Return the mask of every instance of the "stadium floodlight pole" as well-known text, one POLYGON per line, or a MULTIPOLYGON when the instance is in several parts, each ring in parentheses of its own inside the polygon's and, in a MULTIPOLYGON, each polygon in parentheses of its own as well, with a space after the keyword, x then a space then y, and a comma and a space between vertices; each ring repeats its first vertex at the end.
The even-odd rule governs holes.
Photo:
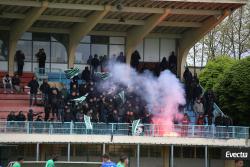
POLYGON ((38 142, 36 145, 36 161, 39 161, 39 154, 40 150, 39 147, 40 149, 40 144, 38 142))
POLYGON ((137 167, 140 167, 140 144, 137 144, 137 167))
POLYGON ((67 153, 67 161, 70 161, 70 153, 71 145, 72 144, 68 143, 68 147, 66 148, 68 148, 67 153))
POLYGON ((171 153, 170 157, 171 155, 170 163, 170 167, 174 167, 174 145, 171 145, 171 153))

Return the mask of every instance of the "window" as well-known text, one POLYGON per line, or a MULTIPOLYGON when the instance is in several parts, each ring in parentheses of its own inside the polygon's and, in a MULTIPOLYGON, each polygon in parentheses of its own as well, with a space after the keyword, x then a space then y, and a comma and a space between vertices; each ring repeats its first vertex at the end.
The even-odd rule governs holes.
POLYGON ((162 148, 161 146, 150 146, 150 157, 161 157, 162 156, 161 152, 162 148))
POLYGON ((25 57, 25 61, 32 61, 32 41, 23 40, 19 40, 17 44, 17 46, 16 50, 20 50, 24 53, 25 57))
POLYGON ((5 61, 9 58, 7 57, 8 55, 8 49, 6 45, 6 43, 4 43, 4 42, 1 38, 0 40, 0 61, 5 61))
POLYGON ((91 43, 96 44, 109 44, 109 37, 107 36, 93 36, 95 35, 91 36, 91 43))
POLYGON ((108 55, 108 46, 107 45, 97 44, 92 44, 91 47, 91 52, 93 56, 96 54, 99 56, 108 55))
POLYGON ((147 38, 149 39, 145 39, 144 57, 144 62, 159 62, 159 39, 157 38, 147 38))
POLYGON ((75 57, 75 63, 78 64, 86 64, 89 57, 91 53, 90 52, 90 44, 79 44, 76 50, 75 57))
POLYGON ((125 38, 123 37, 110 37, 110 39, 109 43, 112 44, 121 44, 119 45, 125 44, 125 38))
POLYGON ((28 32, 24 32, 26 33, 23 33, 22 37, 19 39, 24 40, 32 40, 32 33, 28 32))
POLYGON ((210 158, 213 159, 221 159, 221 149, 219 148, 209 148, 208 153, 210 158))
POLYGON ((37 62, 37 59, 35 55, 38 53, 39 49, 43 48, 46 54, 46 62, 50 62, 50 42, 36 41, 34 41, 33 44, 33 62, 37 62))
POLYGON ((119 56, 120 52, 123 52, 124 54, 124 45, 110 45, 110 49, 109 54, 111 58, 113 55, 116 55, 116 57, 119 56))
POLYGON ((59 42, 51 42, 51 62, 56 63, 67 63, 67 52, 65 46, 59 42))
POLYGON ((182 148, 180 147, 174 147, 174 158, 181 158, 182 148))

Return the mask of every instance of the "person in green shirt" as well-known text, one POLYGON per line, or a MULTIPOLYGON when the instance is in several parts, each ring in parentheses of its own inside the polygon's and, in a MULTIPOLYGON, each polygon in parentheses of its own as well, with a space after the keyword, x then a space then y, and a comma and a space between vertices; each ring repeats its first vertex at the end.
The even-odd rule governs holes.
POLYGON ((120 155, 120 160, 117 165, 117 167, 128 167, 128 165, 129 161, 127 156, 126 155, 122 155, 121 157, 120 155))
POLYGON ((23 157, 20 157, 16 160, 18 161, 14 163, 12 167, 21 167, 22 163, 23 165, 24 159, 23 157))
POLYGON ((55 156, 51 159, 50 159, 46 162, 46 166, 44 167, 55 167, 55 160, 56 162, 58 157, 56 156, 55 156))

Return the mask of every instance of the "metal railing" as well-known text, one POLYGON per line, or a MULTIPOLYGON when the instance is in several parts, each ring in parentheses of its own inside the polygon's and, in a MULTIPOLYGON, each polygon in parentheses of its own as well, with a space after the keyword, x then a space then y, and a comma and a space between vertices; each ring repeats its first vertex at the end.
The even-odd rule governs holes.
MULTIPOLYGON (((81 166, 88 167, 101 167, 99 166, 103 163, 99 162, 84 162, 68 161, 58 161, 54 163, 56 164, 54 165, 57 165, 61 167, 71 167, 73 165, 75 167, 83 167, 81 166)), ((22 165, 22 167, 44 167, 46 163, 46 161, 25 161, 22 165)), ((10 162, 7 167, 11 167, 13 166, 15 162, 10 162)))
MULTIPOLYGON (((102 123, 92 123, 94 129, 87 129, 84 122, 47 122, 8 122, 4 121, 0 123, 0 134, 6 133, 31 134, 58 134, 69 135, 73 134, 84 135, 124 135, 128 136, 132 135, 132 129, 131 124, 121 123, 108 123, 110 124, 102 123)), ((165 136, 174 137, 179 137, 202 138, 214 138, 243 139, 249 139, 249 127, 231 126, 225 126, 203 125, 182 125, 176 124, 172 126, 151 124, 144 124, 139 127, 135 135, 146 136, 161 137, 165 136)))

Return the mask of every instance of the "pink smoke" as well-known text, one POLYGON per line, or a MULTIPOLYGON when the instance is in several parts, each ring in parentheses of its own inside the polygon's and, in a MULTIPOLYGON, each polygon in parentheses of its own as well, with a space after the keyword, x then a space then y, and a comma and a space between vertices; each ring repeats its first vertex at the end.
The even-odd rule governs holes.
POLYGON ((164 135, 164 133, 171 131, 173 124, 173 120, 179 120, 182 118, 182 114, 179 113, 179 105, 185 105, 185 92, 182 85, 179 80, 174 74, 167 70, 162 72, 158 78, 154 77, 150 72, 146 72, 142 74, 139 74, 127 64, 113 63, 109 66, 109 70, 112 75, 112 82, 119 83, 127 86, 138 94, 147 102, 147 106, 149 110, 153 116, 153 123, 158 125, 160 135, 164 135))

